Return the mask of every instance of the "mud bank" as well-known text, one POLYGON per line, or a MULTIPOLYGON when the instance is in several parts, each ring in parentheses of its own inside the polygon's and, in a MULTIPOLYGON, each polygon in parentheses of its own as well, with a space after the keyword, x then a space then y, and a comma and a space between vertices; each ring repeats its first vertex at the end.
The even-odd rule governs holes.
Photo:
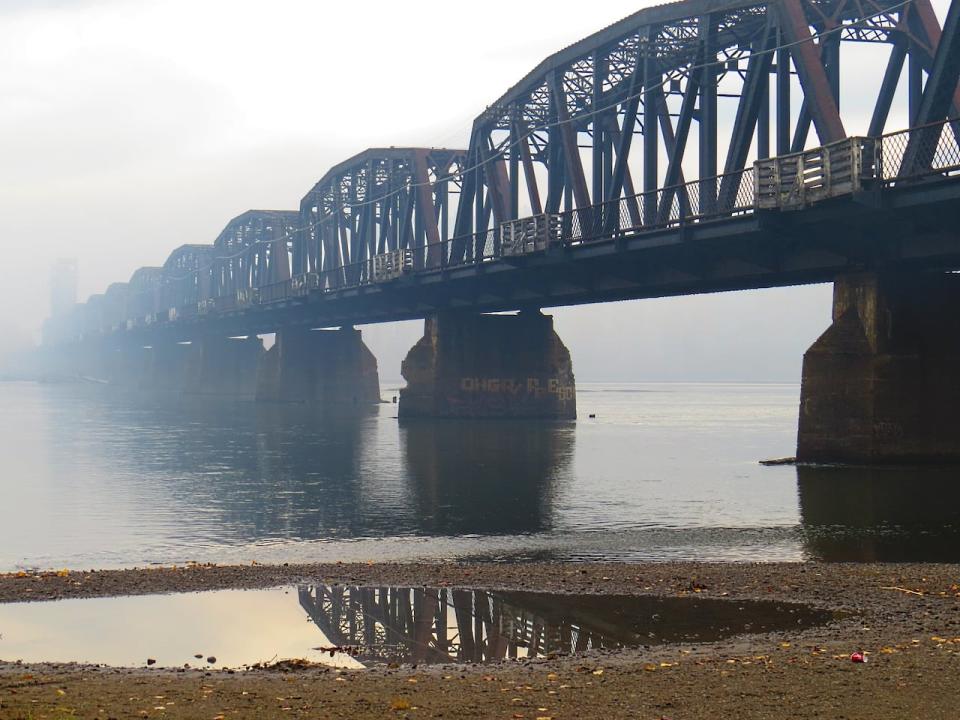
POLYGON ((280 668, 247 672, 97 668, 71 665, 23 665, 10 658, 0 666, 0 718, 88 717, 265 718, 491 717, 496 718, 772 718, 954 718, 960 673, 960 565, 662 564, 386 565, 208 566, 118 571, 0 575, 0 602, 234 588, 262 588, 302 581, 351 584, 454 586, 583 593, 768 599, 809 604, 833 611, 837 619, 825 627, 736 638, 718 643, 672 645, 482 666, 449 665, 342 672, 327 668, 280 668), (853 651, 865 651, 869 663, 856 665, 849 660, 853 651))

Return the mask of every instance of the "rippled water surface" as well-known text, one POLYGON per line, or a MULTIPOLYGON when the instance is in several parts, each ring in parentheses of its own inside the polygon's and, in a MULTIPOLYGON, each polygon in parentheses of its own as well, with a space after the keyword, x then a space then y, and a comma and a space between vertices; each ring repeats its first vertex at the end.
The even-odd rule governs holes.
POLYGON ((577 390, 581 419, 575 423, 504 421, 422 421, 398 424, 395 405, 382 405, 357 416, 331 416, 299 407, 119 395, 101 386, 0 383, 0 571, 23 567, 109 567, 196 560, 213 562, 447 559, 634 559, 774 560, 816 558, 831 560, 960 560, 960 495, 954 468, 865 469, 762 467, 757 460, 793 454, 799 388, 790 385, 674 384, 583 385, 577 390))

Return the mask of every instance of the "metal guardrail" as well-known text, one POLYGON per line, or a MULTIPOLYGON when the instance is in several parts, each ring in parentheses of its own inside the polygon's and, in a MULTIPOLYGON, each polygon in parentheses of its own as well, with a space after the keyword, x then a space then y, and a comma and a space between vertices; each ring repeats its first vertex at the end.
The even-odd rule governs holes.
POLYGON ((888 188, 901 182, 935 177, 946 178, 960 174, 960 120, 953 119, 888 134, 878 138, 877 161, 877 175, 888 188), (914 155, 912 163, 904 164, 909 150, 914 155))
POLYGON ((503 255, 518 255, 541 251, 555 245, 573 245, 703 222, 712 219, 749 214, 755 210, 755 192, 750 169, 622 198, 618 200, 553 214, 544 214, 501 224, 503 239, 503 255))
POLYGON ((288 299, 292 296, 292 280, 286 280, 262 286, 258 288, 259 292, 259 298, 250 302, 258 302, 261 304, 268 304, 277 302, 281 302, 288 299))

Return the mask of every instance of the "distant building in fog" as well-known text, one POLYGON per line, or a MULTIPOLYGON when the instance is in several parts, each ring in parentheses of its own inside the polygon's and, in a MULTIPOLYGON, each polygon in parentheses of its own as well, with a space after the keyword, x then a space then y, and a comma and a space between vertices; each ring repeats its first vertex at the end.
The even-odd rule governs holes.
POLYGON ((52 265, 50 279, 51 317, 58 317, 69 313, 77 301, 77 261, 73 259, 59 259, 52 265))

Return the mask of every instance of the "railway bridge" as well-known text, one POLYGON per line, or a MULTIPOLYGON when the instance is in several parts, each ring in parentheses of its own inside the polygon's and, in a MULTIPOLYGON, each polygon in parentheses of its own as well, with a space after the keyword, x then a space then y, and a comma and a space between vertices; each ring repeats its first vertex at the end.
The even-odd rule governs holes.
POLYGON ((400 415, 575 417, 575 385, 570 357, 543 307, 822 282, 835 283, 834 322, 805 355, 798 442, 800 460, 885 461, 958 459, 960 386, 953 371, 959 357, 960 247, 960 1, 952 1, 942 27, 929 0, 686 0, 644 9, 550 56, 476 117, 465 149, 371 148, 331 168, 291 211, 249 211, 232 220, 212 244, 183 244, 159 267, 146 267, 46 324, 45 343, 78 372, 140 387, 278 401, 364 403, 378 400, 377 365, 354 325, 424 318, 425 332, 404 363, 400 415), (271 333, 277 342, 267 351, 258 336, 271 333))

